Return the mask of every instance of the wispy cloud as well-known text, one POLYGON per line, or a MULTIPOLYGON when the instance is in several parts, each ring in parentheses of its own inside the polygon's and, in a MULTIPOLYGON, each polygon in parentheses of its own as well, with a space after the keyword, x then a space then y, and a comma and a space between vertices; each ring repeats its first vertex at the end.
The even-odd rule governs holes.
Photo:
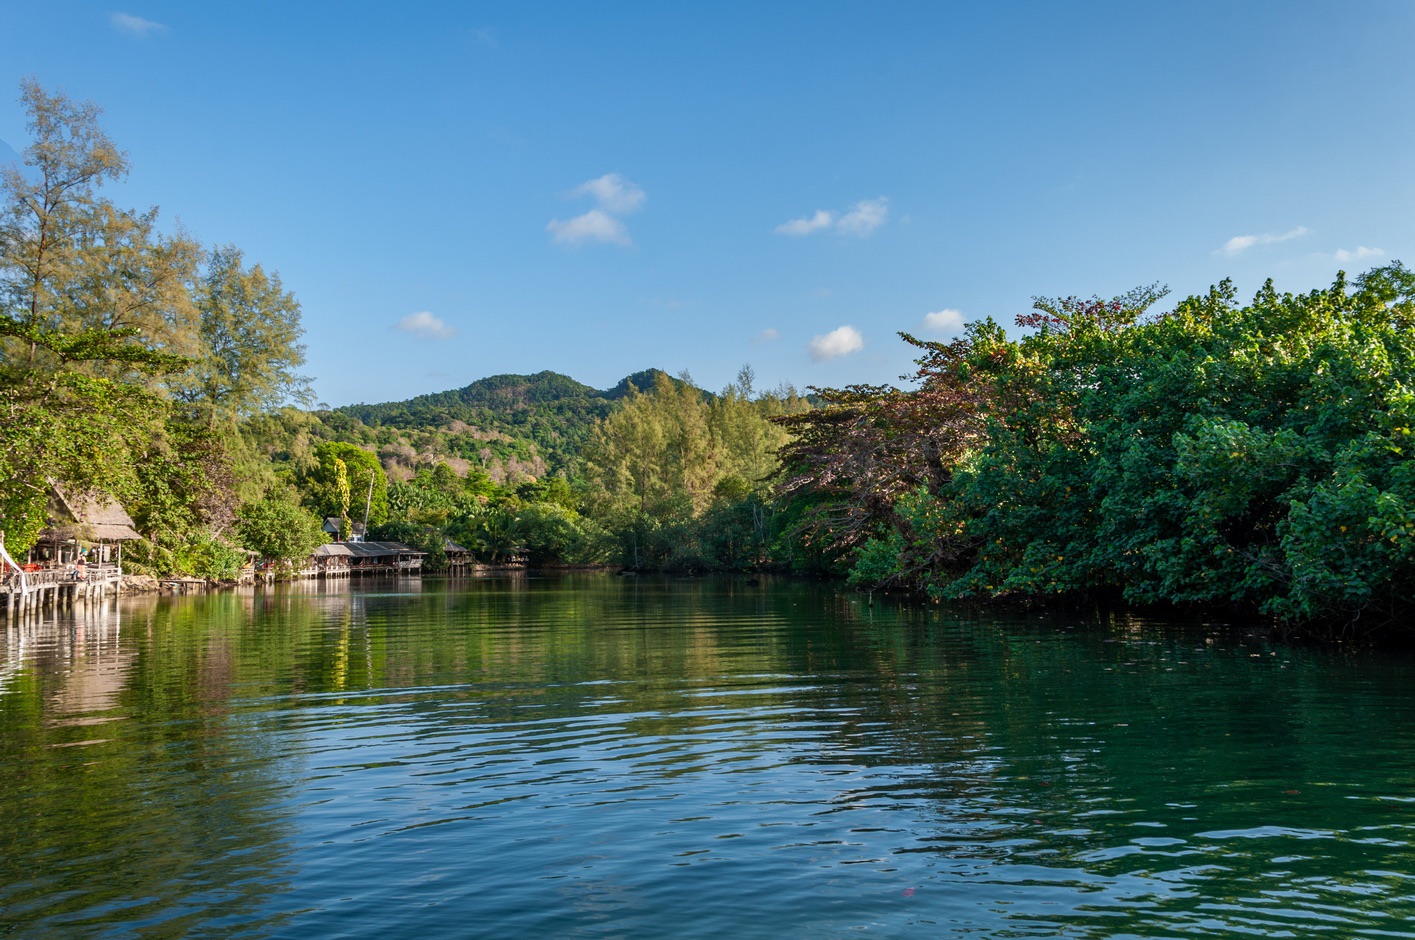
POLYGON ((964 317, 961 311, 951 308, 946 308, 938 311, 927 313, 924 317, 922 323, 922 329, 929 332, 953 335, 962 330, 964 325, 964 317))
POLYGON ((450 339, 456 335, 457 329, 428 311, 421 311, 406 316, 394 324, 394 328, 412 335, 420 339, 450 339))
POLYGON ((774 341, 778 339, 780 335, 778 331, 774 328, 765 328, 753 337, 752 344, 757 345, 774 341))
POLYGON ((611 173, 583 183, 572 191, 570 195, 578 197, 587 195, 593 197, 599 204, 601 208, 611 213, 624 214, 633 212, 641 208, 646 198, 646 193, 642 188, 616 173, 611 173))
POLYGON ((812 360, 819 362, 827 361, 861 350, 865 344, 863 337, 853 326, 845 325, 825 334, 816 336, 808 343, 808 351, 812 360))
POLYGON ((825 210, 817 210, 812 216, 791 220, 776 227, 775 232, 779 234, 798 236, 808 235, 821 230, 830 228, 834 221, 834 214, 825 210))
POLYGON ((1229 256, 1235 256, 1256 245, 1284 242, 1301 237, 1309 233, 1305 227, 1299 226, 1289 231, 1281 234, 1266 233, 1257 235, 1242 235, 1231 238, 1218 250, 1229 256))
POLYGON ((615 172, 582 183, 568 193, 575 198, 590 197, 598 203, 599 207, 567 220, 553 219, 546 226, 556 243, 577 246, 590 241, 624 245, 633 244, 627 228, 618 216, 637 211, 646 202, 647 194, 642 188, 615 172))
POLYGON ((881 197, 877 199, 861 201, 836 222, 836 229, 841 233, 863 238, 868 236, 885 224, 888 215, 887 198, 881 197))
POLYGON ((594 209, 583 214, 564 221, 554 218, 546 227, 557 243, 578 246, 587 242, 600 242, 625 245, 631 244, 631 239, 626 228, 620 220, 601 209, 594 209))
POLYGON ((775 233, 791 236, 805 236, 824 231, 832 231, 840 235, 848 235, 861 238, 868 237, 885 224, 888 217, 888 197, 880 197, 876 199, 859 201, 850 209, 842 213, 820 209, 810 215, 783 223, 774 229, 775 233))
POLYGON ((1372 248, 1364 246, 1359 246, 1353 250, 1339 249, 1334 252, 1334 259, 1342 263, 1367 259, 1385 255, 1385 251, 1379 248, 1372 248))
POLYGON ((109 17, 111 25, 121 32, 136 36, 143 37, 166 30, 166 26, 158 22, 121 12, 114 12, 109 17))

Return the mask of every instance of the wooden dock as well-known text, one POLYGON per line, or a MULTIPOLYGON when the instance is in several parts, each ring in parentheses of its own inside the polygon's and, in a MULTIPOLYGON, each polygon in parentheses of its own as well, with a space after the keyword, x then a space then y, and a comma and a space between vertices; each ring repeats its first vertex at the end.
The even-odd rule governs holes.
POLYGON ((22 581, 18 573, 11 573, 0 585, 0 601, 5 608, 7 617, 11 618, 50 609, 70 608, 121 593, 121 568, 117 565, 88 565, 81 578, 75 570, 54 568, 25 573, 22 581))
POLYGON ((159 590, 168 593, 179 593, 183 594, 204 591, 208 586, 208 580, 201 578, 187 577, 159 578, 159 590))

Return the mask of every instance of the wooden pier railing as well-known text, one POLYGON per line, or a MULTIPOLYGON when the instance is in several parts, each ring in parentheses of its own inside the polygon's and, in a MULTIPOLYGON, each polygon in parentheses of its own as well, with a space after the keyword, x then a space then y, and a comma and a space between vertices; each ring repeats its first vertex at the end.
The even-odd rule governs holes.
POLYGON ((0 582, 0 600, 10 614, 25 610, 66 605, 119 593, 122 574, 120 565, 86 565, 82 570, 74 567, 50 568, 24 572, 22 580, 20 573, 11 571, 0 582))

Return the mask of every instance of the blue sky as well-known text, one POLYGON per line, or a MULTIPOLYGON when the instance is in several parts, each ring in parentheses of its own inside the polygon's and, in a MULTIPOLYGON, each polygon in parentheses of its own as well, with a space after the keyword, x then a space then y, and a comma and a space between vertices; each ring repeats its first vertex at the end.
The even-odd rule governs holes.
POLYGON ((1305 290, 1397 258, 1415 264, 1415 70, 1409 67, 1415 3, 1081 3, 327 4, 67 3, 0 3, 0 139, 19 149, 26 143, 17 85, 24 76, 104 106, 106 127, 133 163, 129 180, 109 193, 123 205, 154 206, 207 243, 234 243, 281 276, 302 301, 316 395, 330 404, 390 400, 463 385, 487 374, 554 369, 601 388, 640 368, 688 369, 701 385, 718 389, 749 361, 763 386, 894 381, 911 363, 898 329, 944 339, 965 319, 990 315, 1009 325, 1035 295, 1110 295, 1158 280, 1184 296, 1230 275, 1248 296, 1270 275, 1282 290, 1305 290))

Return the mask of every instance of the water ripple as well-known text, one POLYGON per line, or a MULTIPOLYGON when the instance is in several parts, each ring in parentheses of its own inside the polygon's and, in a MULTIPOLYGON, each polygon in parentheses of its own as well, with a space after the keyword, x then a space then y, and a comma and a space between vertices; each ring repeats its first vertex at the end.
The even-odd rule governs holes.
POLYGON ((1080 632, 1047 622, 942 621, 805 586, 743 592, 728 582, 569 580, 483 582, 460 591, 230 595, 133 608, 118 622, 9 633, 0 671, 0 932, 16 936, 530 936, 833 937, 864 930, 886 936, 1069 937, 1415 937, 1415 878, 1408 871, 1415 736, 1410 664, 1247 648, 1143 624, 1080 632))

